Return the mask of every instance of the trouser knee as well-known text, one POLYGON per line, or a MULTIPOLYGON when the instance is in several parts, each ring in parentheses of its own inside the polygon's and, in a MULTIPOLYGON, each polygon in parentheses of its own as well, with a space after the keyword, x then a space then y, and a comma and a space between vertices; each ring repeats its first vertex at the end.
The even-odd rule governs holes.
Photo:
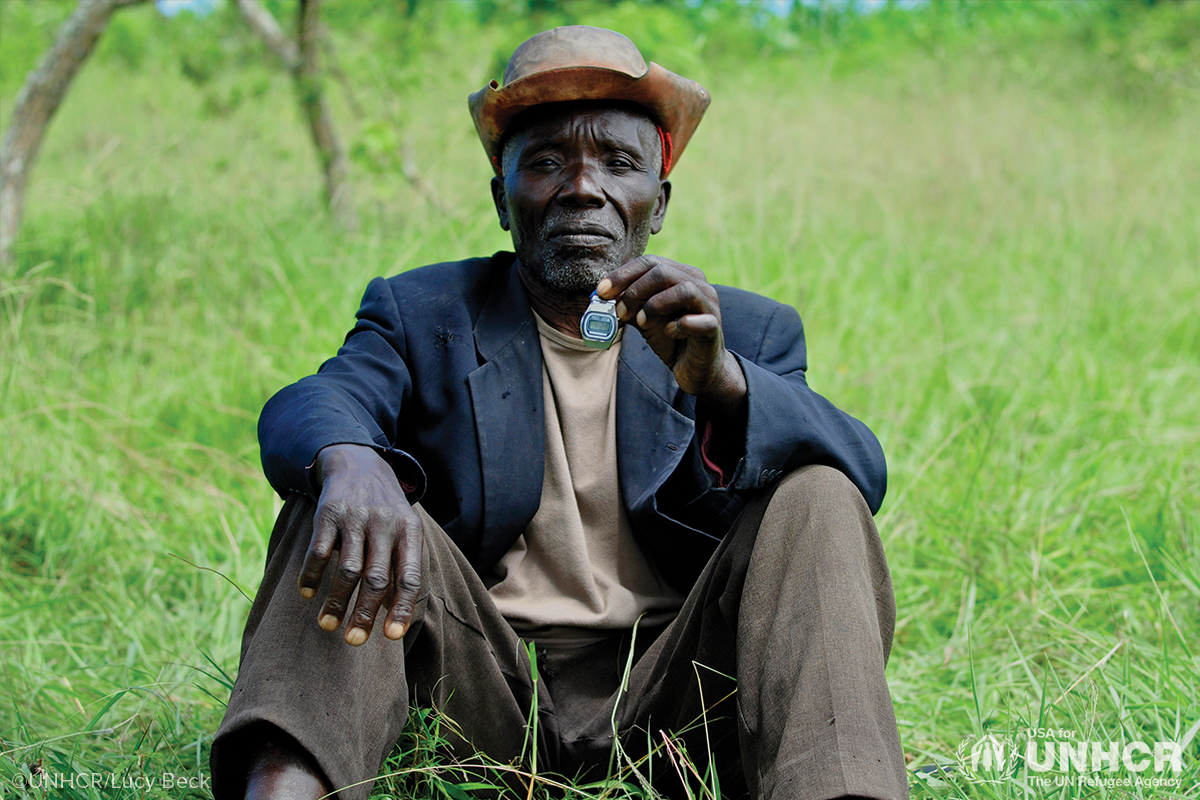
POLYGON ((798 522, 823 522, 825 528, 838 527, 843 524, 868 522, 871 528, 871 514, 861 493, 845 474, 834 468, 823 465, 807 465, 784 475, 772 489, 767 504, 766 517, 782 514, 798 522))
MULTIPOLYGON (((843 591, 851 584, 873 597, 885 658, 890 651, 895 619, 895 603, 891 580, 878 530, 863 495, 844 473, 825 465, 808 465, 787 474, 778 482, 767 500, 756 538, 751 569, 768 570, 770 564, 777 564, 781 574, 805 573, 815 582, 829 581, 842 584, 843 591)), ((817 590, 814 585, 804 591, 817 590)))

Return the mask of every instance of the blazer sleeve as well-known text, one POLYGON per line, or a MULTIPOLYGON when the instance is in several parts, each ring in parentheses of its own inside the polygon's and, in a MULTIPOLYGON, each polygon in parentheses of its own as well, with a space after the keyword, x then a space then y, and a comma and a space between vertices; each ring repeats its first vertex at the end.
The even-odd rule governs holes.
MULTIPOLYGON (((775 303, 764 324, 756 327, 761 333, 757 338, 745 336, 741 330, 727 331, 727 343, 744 371, 747 385, 747 410, 742 455, 723 486, 718 487, 700 458, 698 443, 694 443, 692 457, 683 460, 677 473, 668 480, 659 499, 662 506, 678 508, 679 514, 666 513, 694 527, 703 527, 702 520, 715 517, 727 523, 743 504, 737 498, 768 487, 789 472, 808 464, 823 464, 841 470, 859 489, 873 514, 881 507, 886 490, 886 462, 879 441, 865 424, 844 412, 808 387, 806 379, 807 358, 803 326, 798 312, 790 306, 775 303)), ((704 428, 704 412, 702 407, 697 408, 697 432, 704 428)))
POLYGON ((886 490, 886 463, 880 442, 865 424, 839 409, 822 396, 809 388, 806 379, 806 349, 801 318, 794 308, 780 304, 765 330, 757 356, 753 359, 736 354, 746 376, 748 407, 746 426, 745 454, 730 483, 733 489, 752 489, 767 486, 786 473, 808 464, 822 464, 840 469, 858 487, 873 514, 881 507, 886 490))
POLYGON ((336 356, 324 362, 317 373, 279 391, 267 403, 260 417, 258 431, 263 469, 273 488, 283 497, 297 491, 315 498, 319 492, 313 483, 311 469, 319 450, 329 445, 349 443, 373 447, 392 467, 412 502, 419 500, 425 489, 425 473, 412 455, 393 447, 397 439, 397 422, 411 397, 412 382, 405 359, 406 343, 405 332, 392 289, 386 280, 377 277, 367 287, 354 325, 336 356))

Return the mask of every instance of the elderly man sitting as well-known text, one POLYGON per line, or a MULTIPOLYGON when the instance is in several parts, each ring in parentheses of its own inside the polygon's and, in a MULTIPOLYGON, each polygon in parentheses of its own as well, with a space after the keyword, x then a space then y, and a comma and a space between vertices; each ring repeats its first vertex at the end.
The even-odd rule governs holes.
POLYGON ((239 676, 211 756, 217 797, 362 797, 404 726, 411 701, 446 712, 463 736, 452 743, 465 756, 475 748, 503 762, 520 758, 536 691, 538 766, 569 775, 606 766, 616 737, 668 797, 684 791, 657 744, 668 731, 704 767, 712 757, 725 796, 766 798, 905 797, 906 775, 884 671, 896 613, 890 579, 873 519, 885 492, 884 455, 870 430, 806 387, 803 327, 794 309, 748 292, 710 285, 699 269, 645 252, 649 237, 661 229, 672 191, 667 176, 685 149, 710 99, 701 86, 644 60, 632 42, 615 32, 579 26, 549 30, 522 44, 508 64, 503 88, 494 82, 469 98, 472 117, 495 171, 491 187, 501 226, 511 234, 515 252, 429 266, 370 283, 346 344, 317 373, 278 393, 264 408, 259 432, 267 477, 287 502, 271 537, 267 568, 245 631, 239 676), (533 681, 528 642, 536 648, 538 680, 533 681))

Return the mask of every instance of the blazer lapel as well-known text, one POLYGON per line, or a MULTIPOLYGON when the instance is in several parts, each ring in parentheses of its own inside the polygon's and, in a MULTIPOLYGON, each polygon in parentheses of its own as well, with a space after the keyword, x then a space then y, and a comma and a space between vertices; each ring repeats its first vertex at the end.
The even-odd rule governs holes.
POLYGON ((544 471, 544 411, 541 351, 533 317, 517 275, 516 263, 500 276, 476 322, 474 334, 477 349, 484 363, 468 375, 481 462, 484 500, 483 518, 484 534, 478 562, 487 568, 496 563, 523 531, 539 507, 544 471))
MULTIPOLYGON (((535 323, 514 264, 497 279, 474 328, 475 345, 484 363, 468 375, 482 468, 484 503, 484 535, 478 562, 486 569, 496 563, 523 531, 539 507, 545 466, 544 406, 541 351, 535 323)), ((679 464, 694 437, 695 421, 673 406, 679 390, 674 378, 634 328, 625 328, 617 380, 617 440, 619 477, 625 508, 635 513, 655 510, 654 495, 679 464)))
POLYGON ((694 437, 695 421, 673 407, 680 390, 670 371, 653 352, 636 329, 626 326, 623 336, 618 377, 617 414, 617 440, 619 476, 625 505, 632 513, 655 509, 654 495, 678 465, 694 437))

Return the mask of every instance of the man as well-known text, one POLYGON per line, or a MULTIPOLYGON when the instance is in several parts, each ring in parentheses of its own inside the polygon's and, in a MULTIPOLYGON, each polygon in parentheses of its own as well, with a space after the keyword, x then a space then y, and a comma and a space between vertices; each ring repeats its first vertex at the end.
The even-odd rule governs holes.
POLYGON ((684 788, 664 753, 682 746, 703 769, 712 755, 725 796, 771 798, 904 797, 905 769, 883 672, 895 620, 891 583, 871 515, 883 501, 883 454, 870 430, 806 388, 803 331, 795 310, 750 293, 709 285, 700 270, 645 252, 649 236, 662 228, 672 188, 667 180, 710 100, 700 85, 646 62, 631 41, 610 31, 578 26, 543 32, 520 46, 508 64, 503 88, 494 82, 470 98, 472 116, 496 174, 491 187, 501 227, 511 232, 515 253, 436 265, 371 282, 345 346, 319 372, 272 397, 259 424, 265 471, 287 503, 272 535, 267 570, 247 626, 238 681, 212 752, 217 797, 362 797, 404 724, 410 701, 441 709, 463 733, 451 742, 462 755, 476 748, 501 761, 515 761, 528 746, 526 725, 536 694, 538 767, 568 774, 607 766, 614 737, 664 794, 680 797, 684 788), (606 301, 614 301, 620 329, 606 321, 606 301), (537 648, 537 682, 526 643, 537 648))

